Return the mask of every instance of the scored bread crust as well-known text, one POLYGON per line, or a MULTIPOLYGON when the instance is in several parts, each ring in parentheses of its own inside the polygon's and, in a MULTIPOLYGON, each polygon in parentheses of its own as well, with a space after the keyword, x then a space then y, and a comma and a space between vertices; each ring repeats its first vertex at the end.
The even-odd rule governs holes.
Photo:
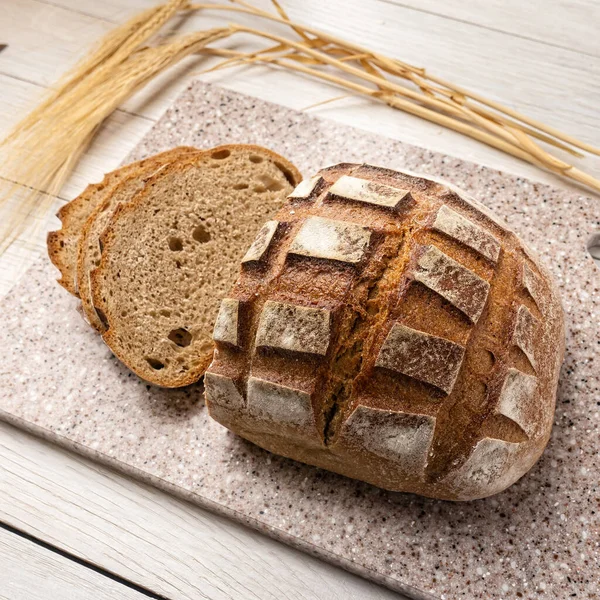
POLYGON ((107 328, 99 317, 93 304, 90 283, 90 271, 98 266, 100 255, 100 237, 110 221, 115 209, 119 204, 128 202, 143 188, 147 180, 168 165, 183 159, 200 151, 192 147, 179 147, 148 158, 135 171, 122 178, 113 185, 105 190, 102 201, 94 210, 88 218, 79 236, 77 258, 77 289, 81 302, 81 306, 85 320, 97 331, 101 334, 107 328))
MULTIPOLYGON (((118 248, 128 250, 130 242, 127 237, 131 223, 140 222, 139 213, 149 208, 154 188, 160 189, 161 182, 169 182, 172 177, 183 179, 194 167, 205 168, 208 173, 225 161, 224 155, 235 157, 248 155, 250 168, 258 170, 268 167, 281 179, 277 192, 268 191, 264 186, 244 193, 254 195, 246 198, 249 203, 231 207, 236 213, 229 216, 234 235, 240 235, 235 226, 238 219, 248 220, 252 215, 252 202, 261 215, 277 198, 276 211, 281 205, 286 195, 301 179, 301 175, 294 165, 279 155, 267 149, 252 145, 233 144, 217 147, 171 164, 149 178, 143 190, 130 201, 117 207, 107 227, 101 236, 102 252, 99 266, 89 274, 93 304, 106 328, 102 336, 104 340, 118 358, 140 377, 154 384, 164 387, 180 387, 196 382, 204 373, 212 357, 213 345, 211 338, 212 324, 220 298, 211 298, 213 306, 197 306, 208 315, 214 312, 208 329, 202 334, 192 331, 191 340, 182 352, 176 348, 166 328, 160 340, 153 340, 152 345, 161 348, 158 355, 144 355, 144 347, 131 347, 134 333, 125 335, 131 315, 123 315, 119 302, 112 300, 111 294, 120 292, 111 279, 115 268, 119 267, 118 276, 129 277, 126 267, 116 266, 118 248), (171 357, 166 360, 160 352, 179 353, 178 360, 185 356, 186 371, 182 371, 171 357), (258 196, 263 193, 272 198, 269 203, 258 196), (265 165, 259 167, 254 165, 254 158, 265 165), (160 366, 152 366, 158 361, 160 366)), ((227 259, 226 240, 221 240, 221 246, 215 247, 215 255, 211 258, 216 264, 227 259)), ((193 273, 195 279, 202 280, 205 267, 198 263, 193 273)), ((152 300, 153 306, 147 313, 157 313, 161 308, 158 298, 152 300)), ((258 223, 248 240, 243 238, 244 243, 249 242, 259 227, 258 223)), ((195 217, 204 220, 198 210, 193 211, 195 217)), ((166 244, 167 240, 160 239, 153 245, 166 244)), ((202 195, 202 188, 188 191, 202 195)), ((187 298, 182 297, 177 300, 184 306, 187 298)), ((241 255, 227 265, 237 264, 241 255)), ((137 251, 132 240, 130 252, 137 251)), ((235 270, 228 286, 235 280, 235 270)), ((150 219, 147 223, 149 228, 153 225, 150 219)), ((185 214, 178 213, 182 219, 186 218, 185 214)), ((173 199, 165 198, 167 205, 173 199)))
POLYGON ((551 433, 559 372, 564 352, 564 317, 555 283, 538 259, 507 226, 466 193, 431 178, 365 165, 342 164, 325 169, 299 186, 276 217, 263 228, 242 265, 240 277, 221 307, 214 331, 216 350, 204 380, 209 415, 236 433, 270 451, 385 488, 449 500, 469 500, 499 493, 526 473, 541 455, 551 433))
POLYGON ((77 289, 77 257, 79 236, 87 220, 95 209, 104 201, 106 191, 118 182, 141 169, 149 161, 156 160, 156 156, 126 165, 104 175, 101 182, 88 185, 81 194, 60 208, 57 215, 61 222, 61 230, 49 232, 47 236, 47 243, 48 253, 51 261, 59 270, 62 276, 56 281, 73 295, 79 296, 77 289))

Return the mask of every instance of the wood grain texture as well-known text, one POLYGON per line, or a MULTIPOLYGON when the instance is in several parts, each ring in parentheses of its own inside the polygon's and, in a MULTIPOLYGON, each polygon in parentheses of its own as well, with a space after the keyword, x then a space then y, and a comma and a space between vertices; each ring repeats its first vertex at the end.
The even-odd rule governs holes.
POLYGON ((600 39, 597 34, 596 24, 600 21, 600 4, 592 0, 554 0, 544 3, 542 10, 538 2, 523 2, 519 0, 489 0, 482 2, 459 0, 447 0, 443 2, 436 0, 384 0, 389 3, 446 17, 450 19, 480 26, 484 28, 505 33, 596 56, 600 56, 600 39), (577 23, 577 27, 564 26, 570 23, 577 23))
POLYGON ((227 520, 169 496, 151 487, 132 481, 92 462, 64 451, 4 423, 0 423, 0 521, 158 594, 175 599, 237 600, 241 598, 267 600, 334 600, 338 598, 358 598, 366 600, 388 600, 403 598, 394 593, 227 520))
POLYGON ((3 528, 0 528, 0 600, 46 600, 50 597, 54 600, 145 600, 149 597, 99 573, 3 528))

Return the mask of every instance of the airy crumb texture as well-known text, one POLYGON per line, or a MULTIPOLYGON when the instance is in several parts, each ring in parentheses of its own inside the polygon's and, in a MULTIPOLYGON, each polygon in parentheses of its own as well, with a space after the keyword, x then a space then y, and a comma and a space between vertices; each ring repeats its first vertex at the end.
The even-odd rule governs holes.
POLYGON ((119 182, 142 169, 150 162, 170 152, 168 151, 147 159, 129 164, 106 174, 101 182, 88 185, 82 193, 70 202, 61 207, 57 214, 61 222, 61 230, 49 232, 47 238, 47 244, 49 256, 53 264, 59 269, 61 276, 58 283, 75 296, 79 296, 77 285, 77 272, 78 244, 81 233, 88 219, 97 208, 105 201, 107 192, 119 182))
POLYGON ((107 329, 102 337, 116 355, 139 376, 152 383, 166 387, 180 387, 197 381, 208 367, 213 353, 212 330, 220 302, 238 276, 240 260, 254 239, 263 222, 274 214, 301 177, 296 168, 280 156, 258 146, 231 145, 219 147, 178 164, 171 165, 149 179, 143 191, 130 202, 119 206, 101 240, 103 249, 100 266, 90 274, 94 304, 107 329))
POLYGON ((106 329, 104 324, 99 317, 93 304, 90 283, 90 272, 99 266, 101 255, 100 237, 108 225, 117 207, 121 204, 129 202, 145 185, 148 179, 167 166, 183 159, 199 151, 191 147, 180 147, 157 155, 146 160, 133 172, 105 190, 102 201, 87 219, 79 237, 77 259, 77 290, 81 300, 84 317, 91 326, 102 334, 106 329))

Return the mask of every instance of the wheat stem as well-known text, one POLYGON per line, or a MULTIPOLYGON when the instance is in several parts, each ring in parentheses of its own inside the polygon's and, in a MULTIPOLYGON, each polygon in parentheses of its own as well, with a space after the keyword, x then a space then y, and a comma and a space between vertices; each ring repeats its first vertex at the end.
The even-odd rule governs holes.
MULTIPOLYGON (((545 153, 541 159, 534 153, 517 145, 512 142, 478 129, 470 125, 393 95, 380 93, 376 90, 330 73, 279 58, 272 59, 267 56, 253 58, 253 60, 273 64, 327 81, 354 91, 362 95, 368 96, 393 107, 466 135, 511 155, 540 167, 557 171, 565 176, 600 192, 600 181, 576 168, 557 159, 553 162, 548 160, 549 155, 545 153)), ((246 55, 240 52, 210 49, 208 53, 227 55, 243 62, 246 55)), ((533 143, 533 147, 537 153, 537 146, 533 143)))
MULTIPOLYGON (((314 35, 321 39, 360 54, 366 54, 395 70, 396 75, 401 68, 405 73, 412 73, 445 87, 465 97, 485 105, 539 130, 566 143, 592 154, 600 155, 600 149, 588 144, 496 102, 448 82, 436 76, 429 74, 426 70, 395 59, 391 59, 361 46, 306 25, 294 23, 295 27, 302 29, 305 33, 314 35)), ((253 6, 241 0, 232 0, 232 5, 201 3, 193 3, 189 5, 189 10, 200 10, 204 9, 226 11, 240 12, 260 17, 289 26, 290 22, 283 18, 253 6)))

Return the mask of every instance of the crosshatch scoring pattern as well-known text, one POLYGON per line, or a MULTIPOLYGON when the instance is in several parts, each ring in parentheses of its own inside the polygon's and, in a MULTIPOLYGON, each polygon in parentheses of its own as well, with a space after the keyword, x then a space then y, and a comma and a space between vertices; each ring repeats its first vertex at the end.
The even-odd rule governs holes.
POLYGON ((247 415, 243 435, 256 442, 255 434, 295 438, 311 444, 317 454, 307 461, 339 471, 339 465, 321 456, 330 449, 367 452, 393 461, 413 491, 453 476, 466 491, 495 483, 501 489, 511 477, 512 456, 541 432, 535 424, 537 377, 534 340, 540 323, 520 297, 529 296, 540 317, 546 285, 512 233, 457 193, 432 180, 366 165, 337 165, 299 184, 276 219, 265 224, 243 261, 242 274, 231 298, 224 299, 215 334, 218 352, 205 381, 211 413, 225 425, 232 424, 227 389, 243 400, 242 412, 247 415), (238 327, 246 333, 242 347, 226 338, 238 338, 238 327), (500 281, 511 286, 510 300, 497 288, 500 281), (245 305, 245 321, 229 308, 245 305), (451 425, 458 436, 449 441, 445 430, 451 425))

